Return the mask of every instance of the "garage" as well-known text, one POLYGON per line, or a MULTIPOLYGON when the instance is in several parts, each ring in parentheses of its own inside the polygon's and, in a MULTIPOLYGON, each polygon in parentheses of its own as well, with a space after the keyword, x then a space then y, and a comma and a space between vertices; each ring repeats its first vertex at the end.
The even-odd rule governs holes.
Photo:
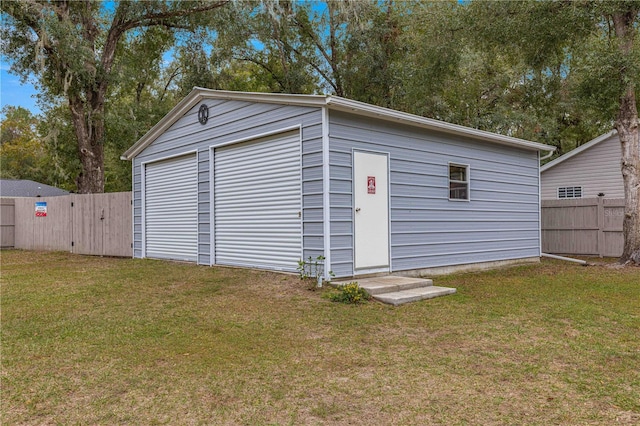
POLYGON ((195 153, 161 161, 152 162, 145 164, 144 194, 145 214, 145 245, 146 257, 152 258, 188 261, 197 261, 197 163, 195 153))
POLYGON ((214 256, 216 265, 250 266, 293 272, 302 254, 301 231, 300 135, 298 130, 268 137, 225 146, 213 150, 214 164, 214 227, 215 231, 214 256))
POLYGON ((301 261, 321 266, 317 271, 327 279, 389 273, 422 274, 454 268, 489 267, 540 261, 540 206, 539 157, 555 148, 534 142, 442 122, 331 95, 302 95, 219 91, 196 87, 120 158, 133 161, 133 256, 139 258, 148 257, 187 260, 203 265, 223 265, 295 272, 301 261))

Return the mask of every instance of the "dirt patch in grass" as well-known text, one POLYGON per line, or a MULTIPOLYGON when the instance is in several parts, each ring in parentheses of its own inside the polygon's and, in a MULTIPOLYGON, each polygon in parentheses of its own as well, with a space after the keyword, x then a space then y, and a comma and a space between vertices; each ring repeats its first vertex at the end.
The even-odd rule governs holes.
POLYGON ((435 424, 458 425, 549 424, 636 425, 640 418, 640 284, 637 269, 577 265, 554 261, 502 270, 437 277, 435 284, 458 287, 458 294, 394 308, 373 302, 354 307, 327 301, 320 291, 310 291, 296 276, 231 268, 214 268, 161 261, 88 257, 59 253, 2 251, 2 424, 435 424))

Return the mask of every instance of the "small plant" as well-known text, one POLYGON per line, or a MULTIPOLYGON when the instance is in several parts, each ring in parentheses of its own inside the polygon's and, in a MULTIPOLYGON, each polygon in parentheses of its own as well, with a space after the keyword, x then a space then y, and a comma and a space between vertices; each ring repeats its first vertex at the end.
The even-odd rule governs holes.
POLYGON ((330 300, 335 302, 339 302, 349 304, 356 304, 363 303, 370 299, 370 295, 366 291, 366 290, 360 287, 357 282, 351 282, 337 287, 337 291, 329 295, 330 300))
MULTIPOLYGON (((301 280, 311 279, 315 279, 315 287, 319 288, 322 287, 324 271, 324 263, 325 257, 320 255, 315 258, 315 259, 310 256, 305 260, 302 259, 298 261, 298 267, 296 268, 299 274, 301 280)), ((329 270, 328 274, 331 276, 334 276, 333 272, 329 270)))

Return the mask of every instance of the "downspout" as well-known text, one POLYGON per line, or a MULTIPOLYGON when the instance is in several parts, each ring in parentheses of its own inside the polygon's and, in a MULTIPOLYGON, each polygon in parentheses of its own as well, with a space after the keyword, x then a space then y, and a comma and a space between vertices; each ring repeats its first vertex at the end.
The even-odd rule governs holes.
MULTIPOLYGON (((572 262, 580 264, 587 267, 587 262, 582 260, 545 253, 543 253, 540 248, 540 253, 541 257, 545 257, 554 259, 559 260, 572 262)), ((544 157, 540 157, 539 160, 541 161, 550 157, 554 153, 555 149, 550 151, 544 157)), ((539 183, 541 186, 541 176, 539 179, 539 183)), ((540 223, 540 233, 541 231, 541 221, 540 223)), ((540 210, 542 206, 540 203, 540 210)), ((540 220, 541 218, 541 212, 540 214, 540 220)), ((539 243, 542 243, 541 239, 539 243)), ((541 196, 541 190, 540 193, 540 198, 541 196)), ((540 172, 539 175, 540 177, 540 172)))
POLYGON ((545 156, 539 158, 539 162, 540 161, 547 159, 551 157, 555 151, 555 147, 554 149, 549 151, 545 156))
POLYGON ((331 281, 331 229, 330 194, 330 175, 329 136, 329 113, 328 106, 324 105, 321 110, 322 114, 322 180, 323 184, 322 188, 323 200, 323 242, 324 260, 323 277, 318 277, 318 287, 322 287, 322 278, 327 281, 331 281))
POLYGON ((561 256, 545 253, 541 253, 542 257, 546 257, 554 259, 572 262, 578 263, 584 266, 588 265, 586 261, 567 257, 561 256))
POLYGON ((539 237, 539 255, 541 256, 545 255, 542 252, 542 195, 541 174, 540 169, 541 165, 541 161, 549 158, 552 156, 556 149, 554 146, 553 149, 549 150, 546 156, 540 157, 540 151, 538 151, 538 164, 539 162, 538 171, 539 171, 538 176, 538 198, 539 208, 538 215, 539 221, 538 225, 539 237))

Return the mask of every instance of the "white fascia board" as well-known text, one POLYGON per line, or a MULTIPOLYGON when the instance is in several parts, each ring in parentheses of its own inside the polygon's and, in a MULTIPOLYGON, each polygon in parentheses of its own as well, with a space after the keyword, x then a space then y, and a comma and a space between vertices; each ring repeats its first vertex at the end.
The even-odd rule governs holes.
POLYGON ((131 160, 143 150, 152 142, 169 128, 174 123, 202 99, 201 95, 194 89, 171 110, 154 126, 124 153, 120 158, 122 160, 131 160))
POLYGON ((556 147, 548 145, 471 128, 442 121, 423 117, 386 108, 376 106, 360 102, 338 97, 330 97, 328 100, 328 106, 332 109, 385 120, 392 121, 418 127, 458 135, 467 136, 474 139, 478 139, 504 145, 515 146, 535 151, 555 151, 556 147))
POLYGON ((217 99, 267 103, 271 103, 283 105, 287 105, 313 107, 324 107, 327 103, 328 95, 314 95, 294 94, 274 93, 242 92, 217 90, 195 87, 193 91, 197 90, 201 94, 202 98, 209 99, 217 99))
POLYGON ((280 94, 245 92, 225 91, 194 87, 192 91, 170 111, 153 127, 123 154, 120 158, 123 160, 131 160, 143 150, 151 143, 194 106, 205 99, 214 99, 231 100, 253 102, 272 103, 286 105, 313 107, 322 107, 326 105, 327 96, 321 95, 310 95, 280 94))
POLYGON ((551 168, 556 166, 561 163, 602 142, 617 134, 617 130, 613 130, 596 138, 565 154, 542 166, 540 171, 543 172, 551 168))
POLYGON ((131 160, 143 150, 190 109, 204 99, 217 99, 269 103, 308 107, 327 107, 331 109, 408 125, 472 138, 499 144, 517 147, 535 151, 553 151, 557 148, 552 146, 471 128, 372 105, 335 96, 325 95, 308 95, 225 91, 194 87, 195 88, 149 131, 121 156, 121 160, 131 160))

